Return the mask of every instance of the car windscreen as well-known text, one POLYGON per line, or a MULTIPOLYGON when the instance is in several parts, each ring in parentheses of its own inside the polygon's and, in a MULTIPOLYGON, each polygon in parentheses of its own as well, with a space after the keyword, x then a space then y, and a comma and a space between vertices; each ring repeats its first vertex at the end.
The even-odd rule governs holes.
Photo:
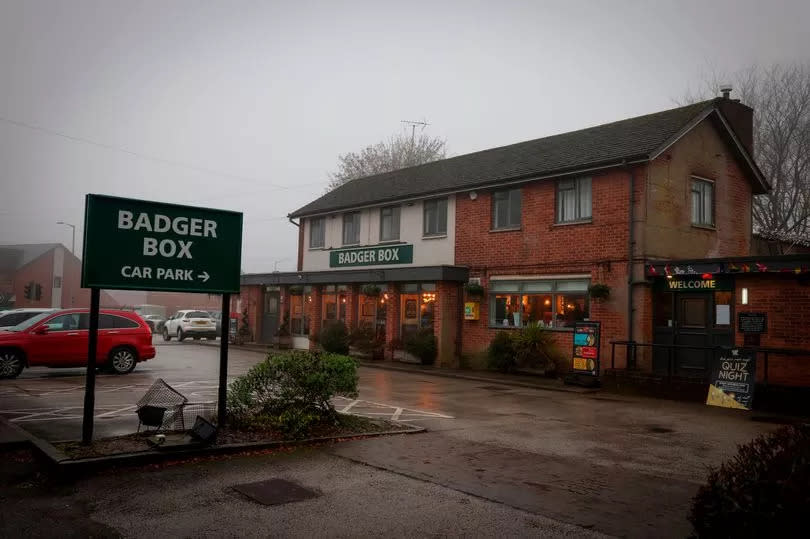
POLYGON ((193 311, 186 314, 185 318, 210 318, 210 317, 209 313, 202 311, 193 311))
POLYGON ((43 312, 16 325, 9 329, 9 331, 22 331, 27 329, 52 314, 51 312, 43 312))

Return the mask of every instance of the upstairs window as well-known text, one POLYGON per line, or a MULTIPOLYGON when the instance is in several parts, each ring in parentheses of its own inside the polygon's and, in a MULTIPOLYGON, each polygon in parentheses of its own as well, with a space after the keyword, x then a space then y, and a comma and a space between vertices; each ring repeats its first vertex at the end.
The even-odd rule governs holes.
POLYGON ((713 227, 715 225, 714 216, 714 183, 710 181, 696 178, 692 178, 691 197, 692 204, 691 219, 693 225, 713 227))
POLYGON ((494 192, 492 200, 492 229, 499 229, 518 228, 521 224, 521 189, 513 189, 494 192))
POLYGON ((352 245, 360 243, 360 212, 350 212, 343 215, 343 245, 352 245))
POLYGON ((399 240, 400 236, 400 206, 387 206, 380 209, 380 241, 390 241, 399 240))
POLYGON ((425 200, 423 204, 424 210, 424 236, 439 236, 446 235, 447 231, 447 198, 425 200))
POLYGON ((322 216, 318 218, 314 218, 310 220, 310 248, 323 248, 325 245, 325 220, 322 216))
POLYGON ((557 181, 557 223, 563 223, 589 220, 592 216, 592 181, 590 177, 561 180, 557 181))

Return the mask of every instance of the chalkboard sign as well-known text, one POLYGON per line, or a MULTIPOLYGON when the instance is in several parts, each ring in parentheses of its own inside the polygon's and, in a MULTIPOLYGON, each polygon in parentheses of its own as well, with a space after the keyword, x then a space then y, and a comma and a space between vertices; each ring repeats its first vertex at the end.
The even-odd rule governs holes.
POLYGON ((756 364, 755 353, 749 350, 741 349, 729 349, 721 352, 714 363, 706 404, 736 409, 751 410, 755 384, 755 368, 756 364))
POLYGON ((753 312, 740 312, 738 315, 738 332, 749 334, 759 334, 766 333, 767 327, 767 313, 753 312))
POLYGON ((600 357, 600 332, 601 326, 600 322, 576 322, 574 329, 573 340, 572 369, 574 373, 587 374, 594 376, 599 376, 600 368, 599 355, 600 357))

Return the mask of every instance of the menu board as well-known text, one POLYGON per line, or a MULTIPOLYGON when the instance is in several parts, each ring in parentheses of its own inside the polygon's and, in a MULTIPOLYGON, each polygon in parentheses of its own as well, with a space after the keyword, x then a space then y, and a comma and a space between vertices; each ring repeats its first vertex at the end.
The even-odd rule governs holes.
POLYGON ((600 322, 587 322, 575 322, 573 338, 573 372, 580 374, 587 374, 598 377, 600 370, 599 358, 600 352, 600 340, 601 326, 600 322))
POLYGON ((713 369, 706 404, 716 406, 746 410, 751 410, 755 384, 755 369, 756 363, 754 351, 739 349, 731 349, 722 352, 716 361, 713 369))
POLYGON ((738 315, 738 331, 742 333, 761 334, 766 333, 767 327, 767 313, 757 312, 740 312, 738 315))

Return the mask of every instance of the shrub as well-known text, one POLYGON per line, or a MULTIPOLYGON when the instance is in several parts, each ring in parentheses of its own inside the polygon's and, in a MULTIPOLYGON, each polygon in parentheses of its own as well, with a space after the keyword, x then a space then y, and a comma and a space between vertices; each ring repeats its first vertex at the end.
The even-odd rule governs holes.
POLYGON ((294 351, 289 353, 270 353, 264 361, 256 365, 229 386, 227 398, 227 406, 230 424, 236 428, 273 427, 293 436, 304 436, 312 425, 319 422, 336 420, 336 412, 330 401, 335 396, 357 397, 357 381, 356 362, 348 357, 334 354, 304 351, 294 351))
POLYGON ((419 359, 423 365, 429 365, 434 363, 438 352, 437 340, 432 331, 428 329, 421 329, 416 332, 408 335, 404 338, 403 343, 405 351, 411 354, 419 359))
POLYGON ((338 321, 336 322, 331 322, 323 327, 318 338, 318 342, 325 352, 346 355, 349 351, 349 336, 347 328, 343 322, 338 321))
POLYGON ((500 331, 495 335, 490 344, 487 351, 488 359, 488 369, 497 370, 503 372, 510 372, 514 370, 516 366, 515 359, 515 350, 514 341, 510 332, 504 331, 500 331))
POLYGON ((512 335, 515 354, 516 367, 542 370, 548 375, 553 375, 557 370, 556 360, 562 357, 551 332, 537 325, 528 325, 512 335))
POLYGON ((350 345, 356 348, 361 352, 366 354, 373 355, 384 349, 384 339, 379 339, 373 327, 361 327, 352 331, 349 337, 350 345))
POLYGON ((747 444, 739 446, 737 456, 710 472, 707 484, 701 487, 694 499, 689 519, 699 537, 734 537, 800 536, 806 525, 806 517, 810 507, 810 425, 805 425, 782 428, 768 435, 761 436, 747 444))

